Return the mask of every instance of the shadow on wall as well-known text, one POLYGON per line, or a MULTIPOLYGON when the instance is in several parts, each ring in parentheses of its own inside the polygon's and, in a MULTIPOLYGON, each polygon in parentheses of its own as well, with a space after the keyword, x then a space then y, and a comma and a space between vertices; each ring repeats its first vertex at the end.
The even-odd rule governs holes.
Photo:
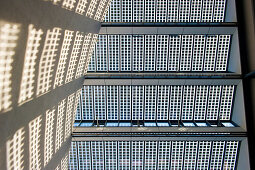
MULTIPOLYGON (((35 98, 47 93, 51 90, 70 82, 81 77, 86 73, 90 56, 94 49, 95 43, 97 39, 97 34, 93 34, 89 33, 87 34, 77 31, 74 37, 74 31, 62 30, 59 28, 55 28, 43 31, 42 29, 36 29, 31 23, 28 27, 28 34, 23 68, 19 94, 17 105, 21 105, 35 98), (60 45, 62 45, 61 50, 59 50, 60 45)), ((19 24, 1 23, 0 46, 1 57, 0 96, 0 111, 5 112, 11 110, 13 104, 16 105, 12 101, 12 88, 11 90, 12 79, 17 77, 12 77, 13 67, 13 63, 15 59, 15 50, 17 46, 19 35, 25 33, 19 24)))

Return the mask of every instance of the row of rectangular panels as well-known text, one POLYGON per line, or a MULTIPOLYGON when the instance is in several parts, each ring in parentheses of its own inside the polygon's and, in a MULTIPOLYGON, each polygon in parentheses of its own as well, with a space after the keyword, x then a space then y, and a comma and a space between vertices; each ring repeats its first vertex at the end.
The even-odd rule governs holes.
POLYGON ((236 167, 236 163, 238 156, 238 150, 240 143, 239 141, 76 141, 78 142, 73 142, 69 154, 69 170, 119 170, 157 170, 179 170, 183 169, 188 170, 218 170, 223 169, 234 170, 236 167))
POLYGON ((105 22, 122 22, 126 23, 131 22, 147 22, 151 23, 180 22, 224 22, 226 4, 226 0, 156 0, 158 1, 152 0, 112 0, 109 11, 105 18, 105 22))
POLYGON ((93 72, 226 72, 228 68, 228 64, 230 49, 231 35, 134 35, 105 35, 101 34, 99 37, 94 54, 91 59, 88 71, 93 72))
POLYGON ((213 86, 203 85, 175 86, 161 85, 159 86, 153 85, 151 86, 83 86, 81 97, 76 116, 76 120, 118 120, 185 120, 189 121, 192 120, 199 121, 212 120, 210 121, 219 120, 224 120, 228 121, 231 120, 232 106, 234 97, 235 85, 217 85, 213 86))

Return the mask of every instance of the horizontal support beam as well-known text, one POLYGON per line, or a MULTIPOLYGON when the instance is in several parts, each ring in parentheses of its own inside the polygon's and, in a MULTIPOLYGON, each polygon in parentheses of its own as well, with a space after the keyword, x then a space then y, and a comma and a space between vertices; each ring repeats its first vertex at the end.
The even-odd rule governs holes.
POLYGON ((89 72, 86 76, 86 78, 114 78, 129 79, 133 78, 136 79, 144 78, 153 79, 158 78, 156 79, 165 78, 169 78, 188 79, 206 79, 210 78, 221 79, 241 79, 241 75, 240 74, 230 73, 168 73, 161 73, 157 72, 145 73, 138 73, 132 72, 128 73, 118 72, 102 72, 104 73, 96 72, 89 72))
POLYGON ((99 136, 93 137, 79 137, 73 136, 72 141, 161 141, 165 140, 174 141, 178 140, 183 141, 204 141, 225 141, 235 140, 241 141, 245 139, 247 138, 245 137, 198 137, 200 138, 196 137, 155 137, 157 136, 151 137, 113 137, 97 137, 99 136))
POLYGON ((100 34, 232 34, 237 33, 237 29, 236 24, 225 24, 221 25, 213 24, 215 25, 202 24, 204 25, 191 24, 184 26, 184 24, 178 26, 176 25, 162 25, 161 27, 159 23, 153 24, 135 24, 131 25, 127 24, 119 25, 114 24, 110 25, 104 24, 103 22, 101 30, 100 28, 100 34))
POLYGON ((176 79, 130 79, 89 79, 85 78, 84 83, 84 85, 238 85, 241 81, 241 79, 176 79))
POLYGON ((239 127, 75 127, 74 133, 119 133, 117 132, 124 133, 137 133, 135 132, 144 133, 150 132, 155 133, 181 133, 207 133, 205 132, 212 133, 246 133, 246 132, 243 128, 239 127))
POLYGON ((170 137, 192 137, 190 136, 199 137, 246 137, 246 132, 243 128, 239 127, 199 127, 158 127, 76 127, 73 132, 72 136, 76 138, 77 137, 120 137, 163 137, 167 136, 170 137))

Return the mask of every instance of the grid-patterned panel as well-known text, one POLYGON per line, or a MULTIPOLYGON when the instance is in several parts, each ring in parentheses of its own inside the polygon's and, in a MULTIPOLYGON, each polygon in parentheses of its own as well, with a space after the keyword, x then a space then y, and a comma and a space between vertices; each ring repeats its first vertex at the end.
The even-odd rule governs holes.
POLYGON ((193 118, 194 103, 195 91, 195 86, 184 86, 183 93, 182 110, 182 120, 192 120, 193 118))
POLYGON ((132 155, 132 159, 131 166, 132 170, 138 170, 143 169, 144 153, 144 141, 132 141, 132 152, 131 150, 132 155))
POLYGON ((72 122, 73 116, 73 109, 74 103, 75 93, 74 93, 70 95, 69 94, 67 101, 66 115, 65 126, 65 136, 64 141, 69 137, 71 136, 71 133, 73 121, 72 122))
POLYGON ((132 86, 132 119, 135 120, 142 120, 143 118, 143 111, 144 107, 143 109, 144 93, 144 86, 132 86))
POLYGON ((193 35, 183 35, 182 38, 181 52, 180 65, 180 71, 190 71, 191 69, 192 52, 193 48, 193 35))
POLYGON ((220 120, 230 120, 231 116, 232 106, 234 91, 234 87, 233 85, 231 86, 223 86, 222 88, 221 101, 219 114, 220 120))
POLYGON ((109 63, 109 71, 119 71, 119 35, 108 35, 108 49, 109 47, 108 51, 109 57, 108 55, 109 63))
POLYGON ((77 105, 75 117, 75 120, 82 120, 82 112, 81 114, 82 110, 82 106, 81 101, 79 96, 79 99, 77 105))
POLYGON ((112 0, 109 10, 109 14, 111 22, 120 22, 121 20, 121 1, 119 0, 112 0))
POLYGON ((155 17, 156 1, 154 0, 145 0, 144 3, 145 3, 144 6, 145 6, 144 9, 144 15, 145 13, 144 18, 144 22, 155 22, 155 17))
POLYGON ((24 146, 24 132, 25 134, 24 128, 20 128, 22 129, 17 130, 14 135, 13 135, 11 139, 9 139, 6 143, 6 150, 7 170, 23 170, 24 168, 24 146))
POLYGON ((192 0, 191 3, 190 18, 190 22, 200 22, 201 20, 201 16, 202 4, 203 0, 192 0))
POLYGON ((105 141, 105 166, 105 170, 108 170, 117 169, 117 157, 118 153, 117 151, 118 145, 117 141, 105 141))
POLYGON ((84 74, 85 76, 88 70, 88 68, 90 61, 92 55, 95 50, 97 40, 98 36, 98 34, 93 34, 90 46, 88 53, 86 62, 84 70, 84 74))
POLYGON ((229 51, 231 36, 229 35, 219 35, 218 45, 217 54, 216 66, 215 71, 227 71, 228 59, 229 55, 229 51))
POLYGON ((55 57, 56 57, 59 44, 59 38, 61 34, 61 29, 59 28, 55 28, 52 30, 48 30, 42 54, 40 61, 39 68, 39 73, 37 87, 37 95, 41 95, 49 91, 52 85, 52 79, 55 63, 55 57))
POLYGON ((78 153, 77 146, 76 142, 71 142, 71 147, 69 151, 69 170, 78 170, 78 166, 77 153, 78 153))
POLYGON ((185 154, 183 164, 183 169, 186 170, 192 169, 196 169, 196 162, 197 154, 198 142, 196 141, 186 141, 185 148, 185 154))
POLYGON ((91 72, 97 71, 96 70, 96 50, 95 50, 92 55, 90 61, 88 68, 88 71, 91 72))
POLYGON ((51 109, 53 110, 47 110, 46 113, 45 131, 44 142, 44 166, 46 166, 48 164, 52 157, 54 152, 53 147, 54 142, 53 139, 53 135, 55 115, 55 108, 51 109))
POLYGON ((133 0, 133 22, 143 22, 144 16, 144 0, 133 0))
POLYGON ((82 116, 83 120, 93 120, 94 118, 94 108, 93 103, 94 105, 93 93, 94 95, 93 90, 93 86, 84 86, 82 90, 82 116))
POLYGON ((65 82, 66 83, 71 82, 73 80, 74 76, 77 63, 77 62, 79 59, 80 54, 82 46, 83 38, 83 33, 81 33, 77 31, 76 34, 76 35, 71 55, 68 68, 66 77, 65 82))
POLYGON ((107 86, 107 120, 116 120, 120 119, 118 117, 118 109, 119 111, 118 106, 118 86, 107 86))
POLYGON ((94 89, 94 99, 95 115, 95 120, 105 120, 106 118, 106 99, 105 90, 105 86, 95 86, 94 89))
POLYGON ((156 49, 156 35, 145 35, 144 53, 144 59, 145 57, 144 66, 144 71, 155 71, 156 49))
POLYGON ((104 170, 104 143, 101 141, 92 141, 91 144, 92 161, 92 169, 95 170, 93 169, 100 170, 104 170))
POLYGON ((15 49, 18 38, 19 29, 20 29, 18 25, 10 24, 0 24, 0 111, 7 109, 9 109, 12 103, 11 98, 11 80, 12 72, 11 74, 12 69, 13 57, 15 54, 15 49))
POLYGON ((182 169, 183 159, 184 152, 184 148, 185 142, 181 141, 173 141, 172 144, 171 156, 171 160, 170 164, 171 164, 170 168, 173 170, 178 170, 182 169))
POLYGON ((108 71, 107 56, 108 51, 107 48, 108 48, 107 45, 107 35, 99 35, 98 40, 99 38, 99 40, 96 47, 97 51, 96 50, 97 66, 97 71, 108 71))
POLYGON ((189 22, 190 8, 191 1, 189 0, 181 0, 179 3, 179 22, 189 22))
POLYGON ((199 144, 197 160, 197 170, 205 170, 209 168, 210 155, 211 147, 211 142, 209 141, 200 141, 199 144))
POLYGON ((178 10, 179 6, 179 0, 169 0, 168 3, 168 14, 167 21, 170 22, 178 22, 178 14, 179 8, 178 10))
POLYGON ((218 114, 220 101, 221 87, 222 86, 211 86, 209 92, 208 98, 207 111, 207 115, 206 119, 209 120, 217 120, 218 118, 218 114))
POLYGON ((158 86, 157 99, 157 120, 168 120, 169 101, 170 87, 171 86, 165 86, 161 85, 163 86, 158 86))
POLYGON ((120 100, 119 98, 120 108, 120 118, 118 119, 123 120, 130 120, 131 118, 131 101, 132 103, 131 98, 131 86, 119 86, 120 100))
MULTIPOLYGON (((86 62, 87 61, 89 56, 88 55, 89 47, 91 46, 89 46, 91 42, 92 34, 90 33, 86 35, 85 34, 84 41, 82 47, 80 58, 77 68, 75 79, 76 77, 76 79, 82 76, 84 71, 84 69, 86 62)), ((93 61, 92 59, 91 62, 94 61, 93 67, 95 67, 95 57, 93 61)), ((94 69, 96 68, 92 69, 90 70, 96 70, 94 69)))
POLYGON ((41 156, 40 151, 41 127, 42 116, 40 116, 30 122, 29 125, 29 154, 30 160, 29 165, 30 169, 41 169, 42 161, 41 163, 40 154, 41 156))
POLYGON ((169 141, 159 141, 158 144, 158 170, 164 170, 169 169, 170 164, 170 160, 171 146, 171 142, 169 141))
POLYGON ((130 142, 128 141, 119 141, 118 144, 118 166, 119 170, 129 170, 130 168, 130 156, 131 158, 130 152, 131 148, 130 147, 130 142))
POLYGON ((144 54, 144 36, 142 35, 137 35, 133 36, 133 71, 143 71, 143 64, 144 60, 143 62, 144 54))
POLYGON ((179 35, 170 35, 169 40, 169 53, 168 70, 171 71, 179 71, 180 52, 181 40, 181 36, 179 35))
POLYGON ((192 63, 192 71, 203 71, 203 62, 204 58, 205 42, 206 36, 202 35, 195 35, 194 38, 193 54, 192 63))
MULTIPOLYGON (((90 146, 90 142, 86 141, 79 141, 77 142, 78 154, 78 158, 79 166, 80 170, 91 170, 94 168, 91 169, 91 164, 92 158, 90 146)), ((95 147, 93 151, 96 151, 94 150, 98 148, 96 148, 95 147)), ((101 152, 103 151, 101 150, 100 150, 101 152)))
POLYGON ((76 110, 74 114, 75 119, 73 120, 77 121, 78 119, 79 123, 82 119, 82 114, 85 114, 83 113, 82 112, 82 106, 80 98, 80 96, 77 104, 76 110))
POLYGON ((43 31, 40 29, 35 29, 33 25, 29 25, 28 32, 28 36, 25 55, 24 61, 24 65, 20 87, 19 102, 20 103, 24 102, 32 98, 33 94, 34 94, 35 74, 35 69, 36 61, 38 57, 38 53, 40 45, 41 37, 42 39, 43 31))
POLYGON ((145 155, 144 166, 144 170, 156 170, 157 166, 157 141, 145 141, 145 155))
POLYGON ((55 88, 57 86, 61 86, 63 83, 64 76, 66 69, 66 63, 68 58, 69 52, 69 51, 71 44, 73 36, 73 31, 66 30, 65 33, 60 54, 60 58, 58 64, 55 78, 54 87, 55 88))
POLYGON ((157 53, 156 67, 156 71, 167 71, 168 57, 168 35, 158 35, 157 38, 157 49, 155 50, 157 53))
POLYGON ((171 89, 169 104, 169 120, 179 120, 181 114, 182 98, 182 88, 184 87, 180 86, 172 86, 171 89))
POLYGON ((145 95, 144 104, 145 105, 144 112, 144 120, 155 120, 156 118, 156 101, 157 103, 156 98, 157 86, 145 86, 145 92, 144 90, 145 95))
POLYGON ((58 105, 57 123, 56 128, 56 135, 55 148, 55 152, 57 152, 60 148, 63 142, 64 133, 63 135, 64 127, 64 115, 66 103, 66 99, 63 99, 58 105))
POLYGON ((218 36, 216 35, 212 35, 214 36, 207 36, 206 43, 205 55, 204 62, 204 71, 214 71, 215 69, 216 56, 217 50, 218 36))
POLYGON ((195 101, 194 116, 194 120, 205 120, 206 111, 207 107, 208 90, 209 87, 207 86, 197 86, 196 89, 196 97, 195 101))
POLYGON ((225 8, 226 4, 226 0, 215 0, 214 3, 214 11, 213 22, 224 22, 225 8))
POLYGON ((212 22, 213 20, 213 14, 214 0, 203 0, 203 6, 202 15, 201 22, 212 22))
POLYGON ((235 170, 236 161, 237 157, 238 148, 239 142, 237 141, 227 141, 226 144, 225 153, 224 157, 223 170, 235 170))
POLYGON ((78 89, 76 92, 76 94, 74 104, 73 117, 73 121, 72 121, 74 124, 76 114, 78 110, 78 104, 81 100, 80 96, 81 98, 81 89, 78 89))
POLYGON ((157 0, 156 3, 156 21, 154 22, 164 22, 162 23, 166 22, 167 16, 167 2, 169 1, 165 0, 157 0))
POLYGON ((122 22, 130 22, 134 21, 132 19, 132 11, 133 7, 132 2, 134 0, 122 0, 122 12, 121 10, 122 14, 122 22))
POLYGON ((131 71, 132 52, 132 36, 130 35, 121 35, 120 38, 120 58, 121 62, 120 67, 121 67, 121 71, 131 71))
POLYGON ((224 152, 225 142, 223 141, 214 141, 212 145, 211 155, 210 164, 210 169, 221 169, 223 160, 223 156, 224 152))

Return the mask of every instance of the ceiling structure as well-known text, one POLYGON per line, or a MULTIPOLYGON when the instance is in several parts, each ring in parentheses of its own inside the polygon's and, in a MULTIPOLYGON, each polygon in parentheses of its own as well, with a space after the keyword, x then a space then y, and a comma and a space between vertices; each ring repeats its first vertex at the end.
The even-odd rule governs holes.
POLYGON ((255 128, 255 80, 255 51, 254 2, 250 0, 241 1, 231 0, 25 0, 21 1, 11 0, 0 0, 0 7, 0 163, 0 169, 12 170, 35 169, 53 170, 82 169, 98 170, 109 169, 150 169, 221 169, 255 169, 255 148, 254 144, 255 128))
POLYGON ((239 157, 248 157, 247 133, 244 102, 238 27, 237 28, 236 4, 234 0, 120 0, 113 0, 99 34, 99 38, 92 56, 81 94, 75 119, 72 143, 69 155, 69 169, 163 169, 240 169, 249 167, 249 159, 239 161, 239 157))

